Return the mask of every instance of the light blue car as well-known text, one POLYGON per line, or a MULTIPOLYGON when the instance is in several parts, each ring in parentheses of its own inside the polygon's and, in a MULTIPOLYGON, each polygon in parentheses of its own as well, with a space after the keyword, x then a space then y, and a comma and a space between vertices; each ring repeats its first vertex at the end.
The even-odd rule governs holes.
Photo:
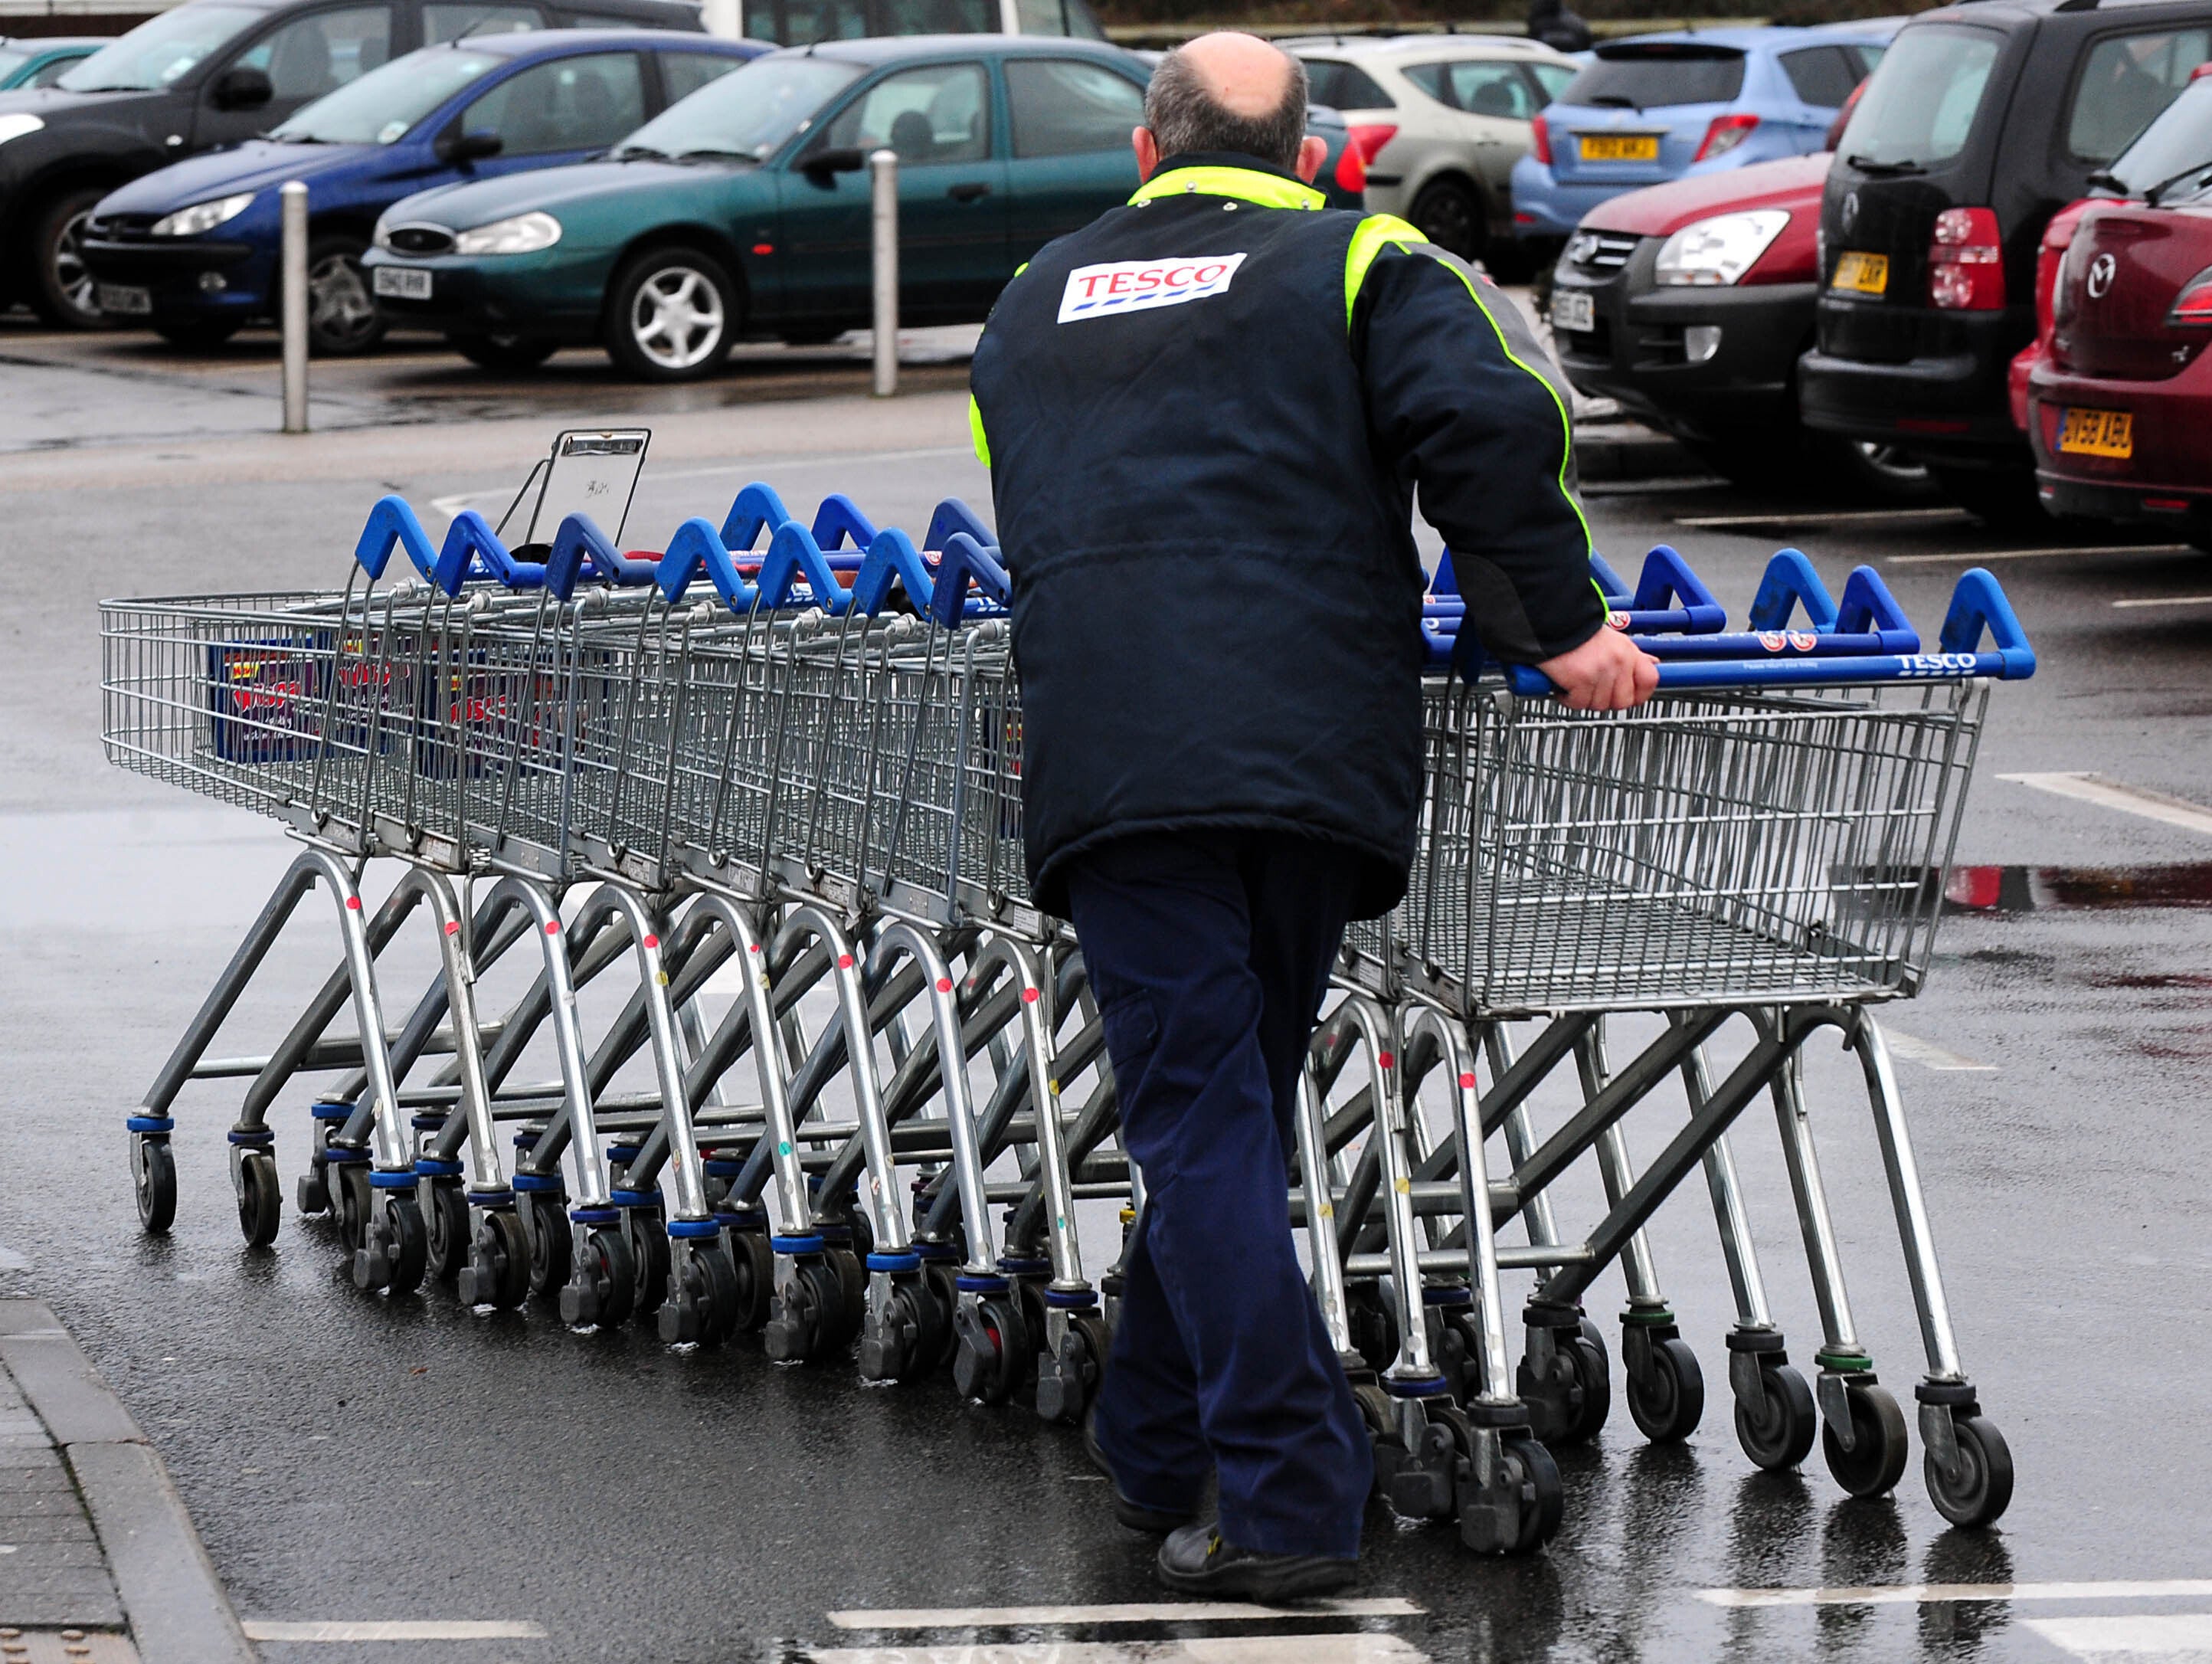
POLYGON ((1889 18, 1814 27, 1753 27, 1650 34, 1597 46, 1587 65, 1534 123, 1531 150, 1519 159, 1510 175, 1515 235, 1526 241, 1555 241, 1571 235, 1586 211, 1617 195, 1665 181, 1819 150, 1841 106, 1881 56, 1904 20, 1889 18))

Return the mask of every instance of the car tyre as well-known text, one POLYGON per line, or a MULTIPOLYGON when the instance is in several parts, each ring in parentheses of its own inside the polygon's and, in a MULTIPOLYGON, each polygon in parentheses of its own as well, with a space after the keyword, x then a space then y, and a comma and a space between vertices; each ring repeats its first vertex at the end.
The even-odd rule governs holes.
POLYGON ((368 245, 358 238, 333 235, 314 239, 308 251, 309 344, 312 354, 325 357, 350 357, 369 352, 382 341, 389 321, 376 302, 361 261, 368 245))
POLYGON ((738 329, 739 312, 736 285, 719 259, 696 248, 676 247, 647 250, 623 265, 611 287, 605 328, 606 349, 617 365, 637 379, 658 382, 683 382, 714 375, 727 357, 738 329))
POLYGON ((1840 478, 1852 495, 1870 497, 1892 503, 1935 503, 1942 494, 1929 470, 1916 458, 1899 448, 1879 442, 1850 440, 1833 436, 1820 436, 1823 442, 1814 447, 1816 465, 1832 478, 1840 478))
POLYGON ((526 372, 538 368, 557 350, 559 344, 554 338, 525 335, 452 333, 447 337, 449 346, 472 363, 489 370, 513 373, 526 372))
POLYGON ((1481 199, 1471 188, 1456 180, 1446 179, 1429 182, 1415 197, 1406 217, 1432 243, 1470 262, 1480 257, 1487 241, 1487 228, 1481 199))
POLYGON ((46 204, 33 217, 30 253, 34 265, 27 299, 42 320, 58 327, 88 329, 101 327, 106 322, 94 301, 94 284, 78 247, 94 205, 109 192, 106 185, 68 188, 46 204))
POLYGON ((155 333, 170 344, 185 350, 208 350, 222 346, 232 338, 241 326, 236 321, 179 320, 155 323, 153 326, 155 333))

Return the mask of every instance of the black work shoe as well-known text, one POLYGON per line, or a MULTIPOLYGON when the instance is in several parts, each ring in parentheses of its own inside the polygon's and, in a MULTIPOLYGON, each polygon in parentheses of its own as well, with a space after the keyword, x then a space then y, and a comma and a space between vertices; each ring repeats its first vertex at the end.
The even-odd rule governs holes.
POLYGON ((1193 1517, 1192 1512, 1155 1509, 1129 1500, 1121 1492, 1118 1482, 1096 1437, 1092 1417, 1085 1415, 1081 1433, 1084 1448, 1093 1466, 1106 1478, 1112 1490, 1114 1515, 1118 1521, 1130 1529, 1163 1536, 1188 1524, 1193 1517))
POLYGON ((1215 1523, 1183 1526, 1170 1533, 1158 1557, 1158 1577, 1170 1590, 1218 1599, 1240 1599, 1267 1603, 1315 1598, 1334 1594, 1350 1586, 1357 1578, 1357 1560, 1303 1555, 1262 1554, 1237 1548, 1223 1539, 1215 1523))

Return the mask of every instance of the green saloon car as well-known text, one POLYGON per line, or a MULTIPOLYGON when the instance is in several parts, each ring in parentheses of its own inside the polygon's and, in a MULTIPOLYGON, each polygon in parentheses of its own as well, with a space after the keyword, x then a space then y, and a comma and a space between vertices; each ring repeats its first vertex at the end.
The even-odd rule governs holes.
POLYGON ((981 320, 1012 271, 1041 246, 1128 197, 1138 184, 1128 133, 1140 121, 1146 64, 1128 53, 1079 41, 962 36, 858 40, 781 52, 757 59, 683 101, 596 162, 438 188, 405 199, 384 215, 366 263, 376 294, 397 320, 425 321, 520 367, 541 360, 559 344, 600 341, 620 366, 646 380, 684 381, 712 373, 741 335, 819 342, 869 320, 871 296, 870 150, 886 146, 899 153, 902 320, 917 325, 981 320))

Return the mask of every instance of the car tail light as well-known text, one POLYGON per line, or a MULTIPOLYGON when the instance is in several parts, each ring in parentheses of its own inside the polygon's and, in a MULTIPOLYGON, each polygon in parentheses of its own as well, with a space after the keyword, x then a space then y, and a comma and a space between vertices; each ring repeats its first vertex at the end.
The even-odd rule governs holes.
POLYGON ((1713 119, 1693 159, 1693 164, 1716 159, 1736 149, 1759 125, 1759 118, 1755 114, 1738 113, 1717 117, 1713 119))
POLYGON ((2166 320, 2170 326, 2212 326, 2212 268, 2208 268, 2190 280, 2177 297, 2166 320))
POLYGON ((1553 165, 1553 154, 1547 119, 1544 114, 1539 113, 1533 118, 1531 125, 1532 152, 1534 159, 1539 164, 1547 167, 1553 165))
POLYGON ((2198 65, 2191 71, 2190 79, 2192 82, 2201 79, 2212 78, 2212 59, 2198 65))
POLYGON ((2006 304, 2001 234, 1995 210, 1984 207, 1945 209, 1936 218, 1929 257, 1930 300, 1943 309, 1999 310, 2006 304))
POLYGON ((1397 133, 1395 125, 1354 125, 1347 126, 1347 142, 1334 174, 1338 186, 1346 192, 1358 192, 1365 188, 1367 167, 1397 133))

